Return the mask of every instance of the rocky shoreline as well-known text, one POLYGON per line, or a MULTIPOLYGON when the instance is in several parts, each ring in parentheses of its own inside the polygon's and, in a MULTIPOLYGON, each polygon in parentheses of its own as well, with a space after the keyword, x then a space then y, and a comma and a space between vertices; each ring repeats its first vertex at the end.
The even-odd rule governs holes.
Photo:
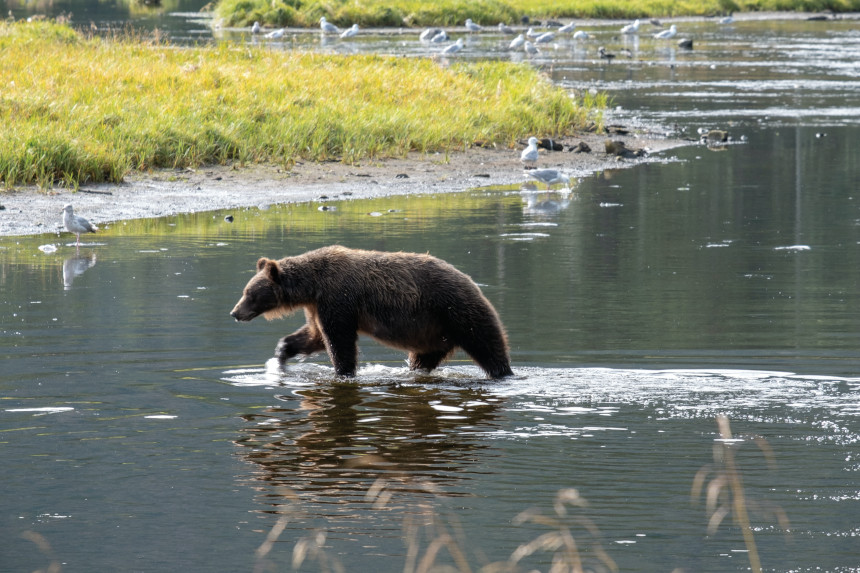
MULTIPOLYGON (((475 148, 466 151, 447 154, 414 154, 402 159, 370 160, 358 165, 347 165, 338 162, 322 163, 300 162, 288 170, 271 166, 219 166, 131 174, 123 184, 84 185, 77 191, 59 188, 45 192, 34 187, 20 188, 0 193, 0 236, 18 236, 63 232, 61 209, 72 202, 76 212, 98 225, 124 220, 167 216, 184 213, 313 201, 325 197, 330 201, 398 195, 454 192, 480 186, 517 184, 524 181, 519 149, 475 148)), ((692 142, 684 140, 650 136, 622 135, 617 132, 608 136, 588 133, 561 141, 565 151, 542 151, 539 166, 556 168, 580 178, 605 169, 629 167, 666 158, 663 152, 692 142), (624 150, 648 150, 639 156, 607 152, 607 139, 622 141, 624 150), (588 152, 567 151, 581 143, 592 150, 588 152)))

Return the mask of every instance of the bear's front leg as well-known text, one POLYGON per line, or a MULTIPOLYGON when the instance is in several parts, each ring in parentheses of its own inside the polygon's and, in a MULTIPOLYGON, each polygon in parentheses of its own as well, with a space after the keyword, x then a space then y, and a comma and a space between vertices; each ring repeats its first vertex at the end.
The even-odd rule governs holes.
POLYGON ((299 354, 309 355, 326 350, 325 344, 319 332, 308 324, 305 325, 293 333, 280 339, 275 350, 275 355, 283 368, 287 360, 299 354))
POLYGON ((358 349, 357 345, 358 335, 358 325, 351 317, 352 313, 347 309, 343 309, 339 312, 330 312, 326 315, 319 315, 320 325, 329 355, 337 376, 356 376, 357 362, 358 349))

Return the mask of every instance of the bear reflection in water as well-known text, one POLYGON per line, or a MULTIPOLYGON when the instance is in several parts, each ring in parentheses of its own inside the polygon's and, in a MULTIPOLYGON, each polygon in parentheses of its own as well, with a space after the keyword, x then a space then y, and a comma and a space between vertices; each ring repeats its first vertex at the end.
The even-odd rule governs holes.
POLYGON ((260 258, 257 264, 257 272, 244 288, 243 295, 230 314, 238 321, 249 321, 261 315, 269 319, 282 317, 302 307, 307 323, 295 332, 282 338, 275 349, 282 367, 290 357, 327 351, 338 376, 354 376, 356 371, 358 333, 364 333, 389 346, 408 351, 410 369, 431 371, 461 347, 492 379, 512 375, 506 334, 496 311, 472 280, 449 264, 429 255, 410 253, 392 253, 350 249, 340 246, 328 246, 301 255, 275 260, 260 258))
MULTIPOLYGON (((476 471, 475 463, 482 458, 477 452, 492 447, 482 436, 495 427, 504 401, 477 388, 443 388, 428 386, 375 385, 369 388, 347 381, 336 381, 329 384, 297 389, 284 396, 274 396, 281 402, 242 416, 247 422, 235 442, 242 459, 254 463, 253 479, 274 486, 286 486, 292 492, 301 494, 305 509, 311 512, 361 512, 363 521, 371 517, 366 511, 366 495, 376 477, 387 479, 389 487, 402 493, 408 491, 432 491, 446 495, 464 495, 454 487, 461 475, 476 471), (450 485, 444 492, 436 486, 450 485), (323 506, 312 507, 314 502, 323 502, 323 506), (324 502, 335 498, 336 504, 324 502), (350 508, 348 502, 359 504, 350 508)), ((261 500, 265 505, 284 504, 282 491, 263 488, 261 500)), ((389 514, 378 516, 389 521, 389 514)))

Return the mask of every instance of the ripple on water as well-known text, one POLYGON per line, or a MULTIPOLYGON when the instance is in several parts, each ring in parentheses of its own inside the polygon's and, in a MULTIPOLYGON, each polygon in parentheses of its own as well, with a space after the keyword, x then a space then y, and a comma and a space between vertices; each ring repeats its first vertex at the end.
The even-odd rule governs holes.
MULTIPOLYGON (((500 381, 487 381, 477 367, 458 365, 441 367, 430 375, 410 371, 404 366, 368 364, 361 367, 355 380, 360 386, 382 386, 390 384, 418 385, 431 384, 435 388, 476 386, 495 396, 507 398, 508 409, 567 416, 596 415, 612 418, 621 404, 658 407, 669 417, 712 417, 715 412, 731 413, 782 409, 802 417, 810 413, 828 412, 830 416, 856 417, 860 412, 860 378, 808 375, 777 371, 731 369, 678 369, 656 370, 600 368, 561 368, 523 367, 515 368, 516 376, 500 381)), ((236 386, 304 387, 338 380, 329 364, 309 362, 293 363, 281 371, 276 359, 271 359, 264 368, 235 369, 224 372, 224 380, 236 386)))

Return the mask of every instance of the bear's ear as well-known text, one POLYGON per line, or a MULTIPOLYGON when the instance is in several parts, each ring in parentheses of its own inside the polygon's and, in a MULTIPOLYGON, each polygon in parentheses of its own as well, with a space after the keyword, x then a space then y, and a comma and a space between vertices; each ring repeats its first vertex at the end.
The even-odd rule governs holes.
POLYGON ((265 257, 261 257, 257 262, 256 267, 257 272, 261 271, 266 265, 269 261, 269 259, 265 257))
POLYGON ((280 269, 276 261, 272 260, 268 260, 265 264, 265 272, 267 276, 272 282, 276 283, 280 283, 280 269))

